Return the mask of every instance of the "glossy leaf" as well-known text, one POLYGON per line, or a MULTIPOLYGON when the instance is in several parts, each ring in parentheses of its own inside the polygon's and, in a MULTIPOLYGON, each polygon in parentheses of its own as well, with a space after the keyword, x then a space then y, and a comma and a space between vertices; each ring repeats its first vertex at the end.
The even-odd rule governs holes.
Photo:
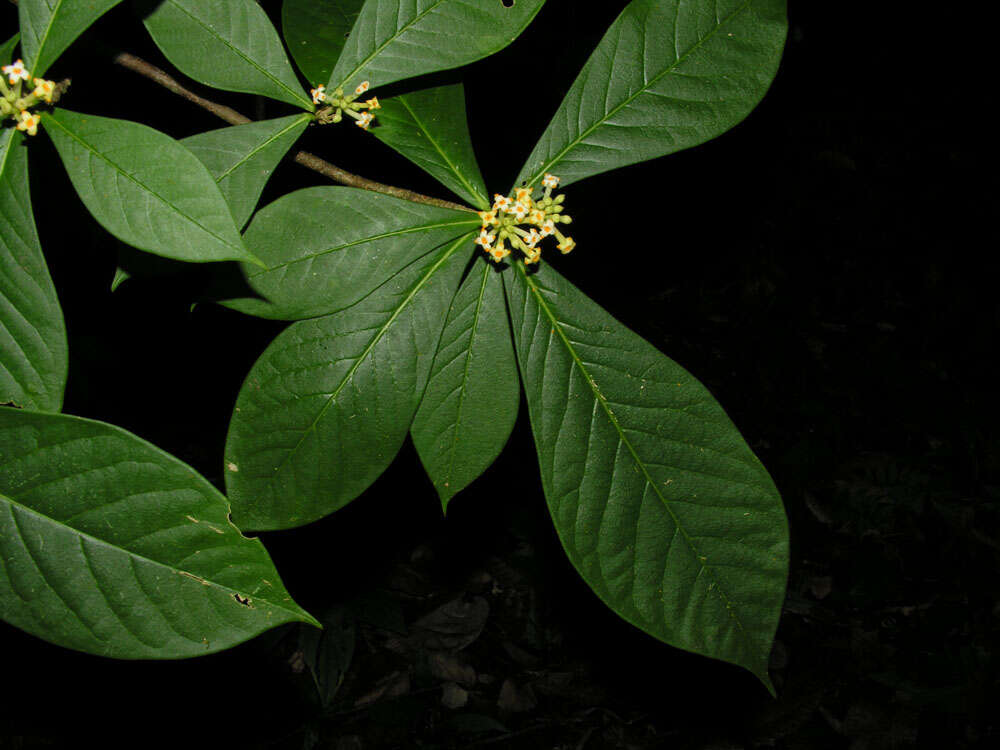
POLYGON ((18 627, 56 644, 104 656, 129 659, 190 657, 226 649, 285 622, 316 622, 290 598, 260 541, 246 538, 229 522, 227 500, 187 465, 137 437, 114 426, 74 417, 0 408, 0 617, 18 627))
POLYGON ((224 304, 245 313, 275 319, 301 319, 325 315, 352 305, 408 264, 450 240, 479 226, 480 220, 475 214, 420 204, 354 188, 338 187, 315 187, 288 194, 259 211, 244 234, 247 247, 267 264, 265 269, 245 265, 244 272, 251 288, 264 299, 229 300, 224 304))
POLYGON ((88 0, 84 2, 69 0, 19 0, 19 17, 23 60, 33 76, 42 77, 48 69, 69 46, 78 37, 95 21, 107 11, 118 4, 121 0, 88 0))
POLYGON ((0 129, 0 404, 13 404, 27 409, 57 411, 61 408, 67 375, 67 344, 62 312, 40 246, 32 210, 28 180, 27 153, 21 133, 12 128, 0 129))
POLYGON ((307 79, 314 85, 325 84, 329 79, 335 63, 342 51, 365 0, 284 0, 282 7, 282 30, 285 40, 294 60, 307 79))
POLYGON ((12 37, 2 44, 0 44, 0 65, 6 65, 13 61, 13 53, 20 39, 20 33, 15 33, 12 37))
POLYGON ((206 165, 232 210, 236 226, 241 227, 250 219, 268 180, 276 167, 311 121, 310 115, 303 114, 222 128, 186 138, 180 141, 206 165))
POLYGON ((212 176, 201 162, 182 145, 168 136, 144 125, 122 120, 75 113, 61 108, 42 117, 42 123, 55 145, 77 193, 91 213, 104 228, 124 242, 137 248, 175 259, 193 262, 252 259, 243 244, 229 208, 212 176))
POLYGON ((788 528, 780 498, 769 475, 711 394, 690 374, 612 318, 548 266, 528 275, 519 263, 504 276, 518 355, 548 506, 566 553, 582 576, 609 607, 633 624, 669 644, 746 667, 770 687, 766 665, 784 597, 788 562, 788 528))
POLYGON ((511 43, 536 15, 545 0, 518 0, 509 8, 500 0, 367 0, 357 20, 331 76, 328 88, 349 91, 366 79, 374 87, 427 73, 461 66, 490 55, 511 43))
POLYGON ((473 150, 467 123, 464 90, 462 83, 428 89, 381 100, 381 108, 377 113, 378 126, 372 130, 376 137, 422 168, 471 205, 485 210, 490 206, 486 188, 473 150))
POLYGON ((259 94, 313 111, 313 104, 302 88, 288 59, 277 32, 264 11, 255 0, 231 0, 208 2, 204 0, 162 0, 145 20, 146 28, 161 51, 182 72, 201 83, 225 90, 259 94))
POLYGON ((338 510, 363 492, 387 467, 403 443, 425 385, 450 302, 472 246, 470 234, 421 257, 355 305, 338 313, 295 323, 282 332, 254 365, 240 392, 229 429, 226 448, 226 480, 235 521, 242 528, 265 530, 301 526, 338 510))
POLYGON ((633 0, 609 29, 576 80, 516 180, 534 185, 547 171, 559 175, 564 185, 605 171, 679 151, 714 138, 739 123, 760 101, 776 73, 787 29, 785 0, 633 0))
POLYGON ((486 470, 501 452, 513 429, 519 408, 520 387, 504 297, 501 275, 491 263, 481 257, 476 263, 452 302, 427 387, 411 428, 414 444, 446 510, 450 499, 486 470))

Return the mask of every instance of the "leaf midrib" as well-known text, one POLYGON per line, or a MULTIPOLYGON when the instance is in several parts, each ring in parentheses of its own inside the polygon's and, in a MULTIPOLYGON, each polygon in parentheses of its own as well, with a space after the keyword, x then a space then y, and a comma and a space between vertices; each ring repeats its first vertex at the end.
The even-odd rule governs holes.
MULTIPOLYGON (((160 561, 154 560, 65 524, 30 507, 18 501, 15 496, 8 494, 0 494, 0 501, 6 500, 12 505, 32 516, 71 532, 75 536, 87 539, 96 544, 127 555, 132 558, 153 566, 167 569, 175 574, 187 577, 197 575, 190 571, 184 570, 160 561)), ((198 585, 207 585, 229 593, 247 597, 251 596, 248 592, 240 591, 211 580, 198 576, 198 585)), ((270 599, 253 595, 253 600, 265 602, 274 607, 293 616, 296 621, 303 621, 300 614, 270 599)), ((19 535, 23 537, 18 526, 19 535)))
POLYGON ((405 95, 399 97, 399 100, 407 110, 414 121, 451 170, 458 178, 471 195, 478 199, 480 207, 484 209, 488 208, 488 198, 471 185, 464 175, 448 156, 416 113, 408 103, 405 95))
POLYGON ((463 243, 472 237, 473 232, 456 239, 451 246, 413 286, 402 301, 398 304, 390 317, 378 330, 369 343, 341 379, 335 390, 331 393, 317 415, 305 430, 295 445, 289 451, 275 470, 275 474, 279 473, 296 454, 306 439, 315 429, 341 392, 352 379, 354 375, 395 321, 416 295, 445 262, 450 258, 463 243))
POLYGON ((68 136, 80 144, 87 150, 101 159, 117 172, 157 199, 175 213, 224 245, 238 251, 241 258, 247 258, 247 251, 243 248, 228 241, 203 225, 198 221, 184 212, 164 197, 124 170, 98 150, 82 139, 64 125, 56 117, 50 116, 45 121, 55 124, 68 136))
POLYGON ((294 121, 277 133, 267 139, 256 147, 235 164, 230 167, 215 180, 218 185, 228 176, 237 169, 250 161, 258 154, 291 130, 312 119, 312 116, 308 114, 303 114, 296 117, 294 121))
POLYGON ((56 5, 50 16, 43 35, 36 49, 35 58, 32 62, 32 68, 31 75, 34 76, 38 67, 39 61, 52 28, 54 24, 55 19, 60 11, 64 0, 58 0, 56 5))
POLYGON ((313 107, 301 92, 290 88, 267 69, 262 67, 223 37, 199 18, 180 5, 176 0, 168 0, 171 4, 194 21, 239 57, 289 94, 299 102, 308 104, 307 108, 311 111, 313 107))
POLYGON ((592 133, 637 98, 645 93, 661 79, 672 72, 739 14, 747 10, 755 0, 745 0, 745 2, 714 27, 710 32, 700 39, 666 68, 647 82, 634 93, 628 97, 585 130, 569 143, 554 157, 540 167, 531 177, 526 184, 530 188, 541 175, 550 170, 592 133))
POLYGON ((538 287, 525 270, 523 263, 517 262, 517 267, 540 307, 547 317, 576 365, 617 433, 621 442, 628 450, 648 485, 658 497, 694 556, 698 567, 706 573, 715 584, 714 588, 725 603, 727 611, 733 619, 744 642, 748 648, 752 648, 749 637, 739 616, 736 612, 737 603, 726 594, 712 568, 701 561, 698 548, 673 510, 668 499, 662 495, 655 481, 650 475, 647 468, 624 431, 600 390, 565 333, 559 320, 553 313, 538 287))
POLYGON ((273 265, 254 274, 248 274, 248 278, 254 278, 276 270, 304 262, 308 262, 320 257, 355 246, 393 237, 413 233, 450 227, 477 224, 481 223, 477 220, 460 219, 458 220, 433 224, 424 224, 408 227, 403 229, 365 237, 328 248, 310 255, 273 265))
POLYGON ((390 44, 401 36, 413 26, 447 0, 437 0, 433 4, 423 11, 417 14, 409 21, 401 27, 399 27, 395 33, 389 37, 373 51, 362 61, 336 86, 331 88, 341 88, 357 74, 386 48, 390 44))
POLYGON ((469 371, 472 360, 472 352, 483 306, 483 301, 491 270, 488 264, 484 264, 483 277, 479 293, 476 300, 476 307, 469 340, 469 345, 466 349, 464 366, 454 428, 449 455, 448 468, 446 474, 449 480, 453 477, 455 458, 459 441, 459 434, 462 423, 462 413, 469 380, 469 371))

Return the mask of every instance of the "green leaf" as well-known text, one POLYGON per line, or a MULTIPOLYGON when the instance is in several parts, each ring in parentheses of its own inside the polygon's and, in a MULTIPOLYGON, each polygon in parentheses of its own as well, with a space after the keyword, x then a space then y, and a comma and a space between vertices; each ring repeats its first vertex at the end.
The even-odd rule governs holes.
POLYGON ((260 540, 247 539, 229 522, 227 500, 188 466, 132 434, 111 425, 73 417, 0 408, 0 617, 17 627, 56 644, 104 656, 129 659, 190 657, 227 649, 279 624, 298 621, 319 624, 290 598, 260 540))
POLYGON ((548 266, 530 275, 519 262, 505 280, 518 357, 548 505, 564 549, 581 575, 608 606, 631 623, 671 645, 746 667, 771 689, 766 665, 784 597, 788 562, 788 529, 780 497, 769 475, 711 394, 691 375, 611 317, 548 266))
POLYGON ((282 29, 286 43, 296 63, 307 79, 315 85, 324 84, 329 80, 334 64, 341 53, 365 0, 285 0, 282 6, 282 29))
POLYGON ((61 108, 42 117, 42 122, 53 141, 81 200, 101 225, 120 240, 139 249, 183 261, 255 260, 245 249, 229 208, 211 174, 193 154, 172 138, 144 125, 117 119, 75 113, 61 108))
POLYGON ((262 8, 253 0, 230 0, 210 2, 203 0, 163 0, 145 20, 146 28, 161 51, 182 72, 203 84, 230 91, 260 94, 313 111, 314 107, 310 98, 304 93, 285 52, 278 34, 262 8))
POLYGON ((367 0, 351 32, 344 49, 334 68, 328 87, 331 91, 341 86, 347 93, 366 79, 374 87, 427 73, 461 66, 487 56, 507 46, 523 31, 544 4, 544 0, 518 0, 509 8, 499 0, 367 0))
POLYGON ((226 448, 226 480, 235 520, 242 528, 279 529, 303 525, 336 511, 358 496, 384 471, 402 445, 426 383, 449 304, 471 249, 471 234, 423 256, 352 307, 335 314, 295 323, 282 332, 254 365, 239 394, 230 425, 226 448))
POLYGON ((473 149, 467 124, 464 91, 462 83, 428 89, 383 100, 377 115, 378 126, 372 130, 376 137, 426 171, 464 200, 481 209, 488 209, 490 205, 486 189, 473 149))
POLYGON ((205 164, 230 206, 237 226, 244 226, 252 214, 271 174, 311 121, 311 115, 302 114, 222 128, 186 138, 181 142, 205 164))
POLYGON ((557 173, 564 185, 605 171, 672 153, 708 141, 741 122, 760 101, 777 71, 787 29, 785 0, 633 0, 609 29, 579 75, 515 182, 534 185, 547 172, 557 173))
POLYGON ((0 404, 12 403, 27 409, 59 411, 62 404, 68 366, 66 335, 62 312, 40 246, 33 215, 29 191, 27 153, 21 133, 12 128, 0 129, 0 404))
POLYGON ((329 314, 352 305, 417 258, 481 224, 476 214, 420 204, 376 193, 345 187, 314 187, 287 194, 258 212, 245 233, 245 243, 268 265, 266 269, 244 266, 247 282, 263 299, 228 300, 224 304, 247 314, 276 319, 302 319, 329 314))
POLYGON ((26 66, 33 76, 42 77, 59 56, 95 21, 107 11, 118 4, 121 0, 89 0, 82 2, 71 0, 19 0, 19 16, 23 58, 26 66))
POLYGON ((335 605, 322 618, 323 629, 302 628, 299 635, 299 648, 313 681, 320 704, 325 708, 332 704, 347 673, 353 657, 356 635, 355 619, 347 606, 335 605))
POLYGON ((483 257, 478 261, 453 300, 434 362, 429 382, 411 428, 414 444, 446 510, 449 500, 486 470, 501 452, 513 429, 518 414, 520 389, 500 273, 483 257))
POLYGON ((121 266, 117 266, 110 285, 110 290, 112 293, 116 292, 119 287, 132 276, 130 272, 121 266))
POLYGON ((7 65, 13 61, 13 53, 20 39, 20 33, 15 33, 14 35, 0 46, 0 64, 7 65))

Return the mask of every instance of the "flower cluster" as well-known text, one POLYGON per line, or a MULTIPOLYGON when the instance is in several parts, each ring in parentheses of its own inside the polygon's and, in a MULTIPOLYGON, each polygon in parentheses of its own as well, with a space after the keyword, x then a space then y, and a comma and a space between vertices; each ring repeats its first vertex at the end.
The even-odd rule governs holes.
POLYGON ((539 244, 545 237, 553 236, 558 240, 557 248, 564 254, 569 253, 575 246, 574 240, 560 232, 556 225, 572 223, 571 217, 563 213, 564 195, 553 196, 552 191, 559 185, 559 178, 547 173, 542 180, 543 194, 538 200, 533 199, 534 190, 530 188, 517 188, 512 196, 495 195, 491 210, 478 212, 482 222, 481 232, 475 242, 498 264, 510 255, 512 248, 524 254, 524 264, 538 263, 542 254, 539 244))
POLYGON ((41 102, 52 103, 56 92, 56 86, 54 82, 39 78, 32 79, 35 87, 30 93, 22 95, 23 83, 31 78, 21 59, 17 59, 14 63, 2 67, 3 77, 0 77, 0 120, 9 118, 17 121, 17 129, 32 135, 36 134, 41 118, 40 114, 32 112, 30 108, 41 102))
POLYGON ((359 97, 367 92, 370 87, 369 81, 364 81, 354 90, 353 94, 345 96, 343 90, 338 87, 331 95, 327 93, 325 86, 320 85, 310 91, 315 105, 326 104, 317 113, 317 119, 323 123, 339 123, 345 113, 356 121, 356 125, 367 131, 374 119, 373 111, 382 108, 376 96, 361 102, 356 101, 359 97))

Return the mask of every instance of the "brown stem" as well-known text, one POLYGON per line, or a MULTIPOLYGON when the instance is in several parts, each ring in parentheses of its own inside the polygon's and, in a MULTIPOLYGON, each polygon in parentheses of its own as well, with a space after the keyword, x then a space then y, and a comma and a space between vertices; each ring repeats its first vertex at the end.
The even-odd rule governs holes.
MULTIPOLYGON (((323 175, 340 184, 389 195, 413 202, 451 209, 475 212, 473 208, 457 203, 424 195, 413 191, 377 182, 348 172, 330 163, 307 151, 298 151, 293 158, 296 162, 323 175)), ((140 58, 128 53, 120 53, 114 57, 114 62, 159 84, 174 93, 207 110, 221 119, 234 125, 249 123, 251 119, 231 108, 208 100, 189 90, 164 71, 140 58)))

